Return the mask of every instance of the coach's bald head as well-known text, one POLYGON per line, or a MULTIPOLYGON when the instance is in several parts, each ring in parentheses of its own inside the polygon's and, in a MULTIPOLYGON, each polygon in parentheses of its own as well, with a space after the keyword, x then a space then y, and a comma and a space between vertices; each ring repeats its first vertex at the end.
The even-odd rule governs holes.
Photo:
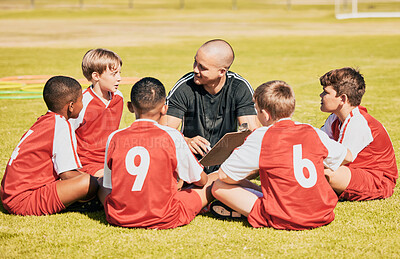
POLYGON ((220 39, 216 39, 205 42, 200 48, 199 51, 201 51, 207 55, 212 56, 214 61, 218 64, 215 65, 228 69, 229 69, 232 64, 234 60, 234 53, 233 49, 229 43, 224 40, 220 39))

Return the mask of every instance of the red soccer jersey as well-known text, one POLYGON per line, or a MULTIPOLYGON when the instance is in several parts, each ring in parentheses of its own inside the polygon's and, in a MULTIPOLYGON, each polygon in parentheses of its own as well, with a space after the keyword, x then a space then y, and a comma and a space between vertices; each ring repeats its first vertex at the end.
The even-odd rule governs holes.
POLYGON ((392 184, 388 187, 394 189, 398 177, 398 173, 395 156, 394 149, 389 136, 386 130, 380 122, 367 113, 367 109, 361 106, 354 108, 342 124, 336 115, 332 114, 329 116, 322 128, 331 138, 343 144, 351 151, 354 161, 346 165, 351 169, 362 169, 371 174, 377 179, 381 180, 388 179, 392 184))
POLYGON ((249 172, 259 169, 263 197, 260 197, 253 207, 248 217, 249 223, 254 227, 272 227, 278 229, 300 230, 318 227, 330 223, 334 218, 334 209, 338 201, 337 196, 326 180, 324 174, 324 166, 337 170, 347 153, 347 149, 342 145, 332 140, 322 131, 307 124, 302 124, 294 122, 289 119, 283 119, 268 127, 261 127, 248 136, 244 144, 236 150, 232 154, 221 166, 222 170, 233 180, 241 180, 248 176, 249 172))
POLYGON ((78 154, 83 166, 84 172, 88 164, 91 165, 96 171, 87 171, 88 173, 93 174, 99 169, 103 169, 104 163, 105 149, 108 136, 114 131, 118 130, 123 110, 123 99, 122 94, 119 90, 115 94, 111 94, 111 100, 107 103, 103 102, 96 94, 90 86, 83 93, 83 108, 77 119, 70 119, 71 124, 75 130, 78 146, 78 154))
POLYGON ((109 136, 106 151, 106 162, 104 172, 104 186, 113 190, 105 199, 105 209, 107 220, 110 224, 126 227, 158 228, 162 229, 178 227, 187 220, 181 218, 191 217, 185 213, 184 205, 174 197, 177 192, 177 177, 189 183, 200 180, 203 169, 191 152, 180 132, 172 128, 160 125, 154 121, 148 120, 137 120, 129 127, 115 132, 109 136))
POLYGON ((41 116, 27 132, 23 136, 11 156, 8 162, 1 186, 1 198, 4 206, 7 210, 19 204, 16 204, 30 193, 29 191, 35 190, 47 184, 54 182, 59 179, 59 174, 68 171, 77 169, 81 167, 80 161, 76 152, 76 141, 74 133, 69 122, 63 117, 53 112, 47 112, 45 115, 41 116))

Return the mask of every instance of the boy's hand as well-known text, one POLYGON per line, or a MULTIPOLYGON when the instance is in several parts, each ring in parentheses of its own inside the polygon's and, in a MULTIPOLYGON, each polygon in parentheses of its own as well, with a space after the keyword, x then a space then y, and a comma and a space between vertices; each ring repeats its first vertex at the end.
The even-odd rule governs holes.
POLYGON ((179 179, 177 185, 177 190, 180 191, 181 191, 181 190, 183 186, 184 182, 182 179, 179 179))
POLYGON ((189 138, 185 137, 185 139, 191 151, 195 154, 199 154, 203 156, 211 149, 209 141, 208 141, 204 138, 200 136, 195 136, 197 137, 189 138))
POLYGON ((349 164, 347 163, 353 162, 353 157, 351 152, 348 148, 347 150, 347 153, 342 163, 342 165, 349 164))

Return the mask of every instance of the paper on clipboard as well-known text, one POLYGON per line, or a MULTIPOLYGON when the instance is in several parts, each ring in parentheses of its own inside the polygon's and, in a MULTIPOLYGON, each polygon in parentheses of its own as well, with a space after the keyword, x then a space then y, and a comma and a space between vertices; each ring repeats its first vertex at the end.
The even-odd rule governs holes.
POLYGON ((235 148, 243 144, 245 139, 253 131, 247 130, 243 131, 226 133, 214 146, 199 162, 204 166, 208 166, 219 165, 223 163, 229 156, 235 148))

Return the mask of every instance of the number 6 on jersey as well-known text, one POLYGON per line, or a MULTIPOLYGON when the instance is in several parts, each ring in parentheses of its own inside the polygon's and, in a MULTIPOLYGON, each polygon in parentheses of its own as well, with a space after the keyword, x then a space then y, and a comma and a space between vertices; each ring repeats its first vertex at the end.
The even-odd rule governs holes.
POLYGON ((148 150, 145 148, 140 146, 136 146, 129 150, 126 156, 125 163, 126 168, 129 174, 134 175, 136 175, 136 178, 132 188, 132 191, 141 191, 143 185, 149 168, 150 162, 150 156, 148 150))

